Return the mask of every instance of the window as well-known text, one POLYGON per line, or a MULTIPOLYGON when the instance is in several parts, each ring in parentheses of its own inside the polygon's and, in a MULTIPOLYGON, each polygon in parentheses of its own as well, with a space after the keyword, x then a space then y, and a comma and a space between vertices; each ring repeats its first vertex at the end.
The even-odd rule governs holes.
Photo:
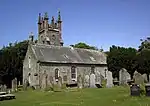
POLYGON ((71 78, 75 80, 76 80, 77 77, 76 76, 77 72, 76 74, 76 70, 75 66, 72 66, 71 69, 71 78))
POLYGON ((59 75, 59 69, 57 67, 55 70, 55 77, 56 81, 58 81, 59 75))
POLYGON ((29 56, 28 60, 29 64, 28 62, 29 68, 31 68, 31 58, 29 56))
POLYGON ((95 67, 93 65, 91 68, 91 73, 94 74, 95 74, 95 67))

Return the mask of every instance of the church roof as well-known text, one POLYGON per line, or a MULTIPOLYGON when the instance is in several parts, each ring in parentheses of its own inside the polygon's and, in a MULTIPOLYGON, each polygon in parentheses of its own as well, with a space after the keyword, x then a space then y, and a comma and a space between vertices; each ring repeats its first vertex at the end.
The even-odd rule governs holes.
POLYGON ((63 63, 75 63, 92 64, 107 64, 106 61, 106 54, 102 52, 94 50, 84 49, 78 48, 66 47, 54 46, 38 44, 34 44, 36 45, 31 45, 32 50, 37 60, 41 62, 46 62, 63 63))

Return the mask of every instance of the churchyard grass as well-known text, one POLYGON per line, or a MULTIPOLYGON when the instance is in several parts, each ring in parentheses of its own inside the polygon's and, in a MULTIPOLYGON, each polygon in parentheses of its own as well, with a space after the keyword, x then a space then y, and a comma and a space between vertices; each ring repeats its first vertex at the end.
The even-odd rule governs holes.
POLYGON ((26 91, 21 91, 17 93, 15 93, 16 97, 16 99, 12 100, 8 100, 0 101, 0 106, 150 106, 150 97, 144 97, 146 96, 138 97, 131 97, 130 94, 130 89, 127 87, 115 87, 111 88, 106 88, 94 89, 96 88, 78 90, 77 92, 77 90, 69 92, 70 91, 56 92, 50 92, 34 91, 30 90, 26 91))

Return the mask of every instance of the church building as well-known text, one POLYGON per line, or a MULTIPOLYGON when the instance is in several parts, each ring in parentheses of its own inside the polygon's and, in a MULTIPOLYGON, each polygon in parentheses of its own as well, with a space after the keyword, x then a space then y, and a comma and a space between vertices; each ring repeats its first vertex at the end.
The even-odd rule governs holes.
MULTIPOLYGON (((34 86, 35 88, 39 88, 43 89, 48 86, 50 86, 52 83, 57 85, 60 79, 62 84, 72 85, 70 84, 78 85, 78 77, 81 77, 82 81, 83 87, 87 86, 88 88, 90 85, 90 75, 92 74, 97 75, 104 78, 106 77, 107 63, 107 61, 106 54, 102 52, 97 50, 83 49, 79 48, 67 47, 63 46, 64 43, 62 37, 62 22, 60 12, 59 10, 58 15, 56 22, 54 17, 53 16, 49 25, 49 18, 47 13, 45 13, 42 17, 40 13, 38 19, 38 38, 37 42, 35 42, 33 34, 32 33, 29 37, 29 42, 27 52, 25 58, 23 62, 23 82, 28 81, 30 86, 34 86)), ((96 82, 100 83, 101 80, 97 80, 97 77, 94 78, 96 84, 96 82)))

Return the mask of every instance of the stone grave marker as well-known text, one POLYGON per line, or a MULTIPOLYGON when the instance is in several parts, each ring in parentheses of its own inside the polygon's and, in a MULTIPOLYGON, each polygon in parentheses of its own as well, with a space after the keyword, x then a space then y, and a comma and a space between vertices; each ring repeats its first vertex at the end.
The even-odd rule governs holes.
POLYGON ((127 85, 127 83, 130 79, 131 81, 131 76, 130 75, 125 68, 122 68, 119 72, 119 84, 122 85, 127 85))
POLYGON ((103 76, 99 73, 101 72, 96 71, 95 76, 95 83, 96 87, 101 88, 102 84, 101 86, 101 80, 104 78, 100 78, 103 76))
POLYGON ((140 73, 136 72, 135 72, 133 76, 134 82, 136 84, 141 85, 139 84, 144 84, 144 79, 142 75, 140 73))
POLYGON ((79 75, 77 80, 78 88, 83 88, 82 78, 81 75, 79 75))
POLYGON ((48 75, 47 76, 46 72, 44 72, 42 78, 42 89, 46 89, 47 87, 47 81, 48 83, 47 79, 48 75))
POLYGON ((62 77, 60 75, 58 78, 58 87, 61 88, 62 88, 62 77))
POLYGON ((90 78, 89 80, 89 75, 85 75, 84 82, 84 87, 87 88, 89 87, 89 83, 91 82, 89 82, 90 78))
POLYGON ((95 83, 95 74, 92 73, 90 76, 90 88, 96 88, 95 83))
POLYGON ((130 87, 130 95, 133 96, 140 96, 140 86, 137 84, 132 84, 130 87))
POLYGON ((144 82, 147 83, 148 83, 148 81, 147 74, 142 74, 143 79, 144 77, 144 82))
POLYGON ((113 81, 112 72, 108 71, 107 74, 107 80, 106 87, 109 88, 113 87, 114 85, 113 86, 113 81))

